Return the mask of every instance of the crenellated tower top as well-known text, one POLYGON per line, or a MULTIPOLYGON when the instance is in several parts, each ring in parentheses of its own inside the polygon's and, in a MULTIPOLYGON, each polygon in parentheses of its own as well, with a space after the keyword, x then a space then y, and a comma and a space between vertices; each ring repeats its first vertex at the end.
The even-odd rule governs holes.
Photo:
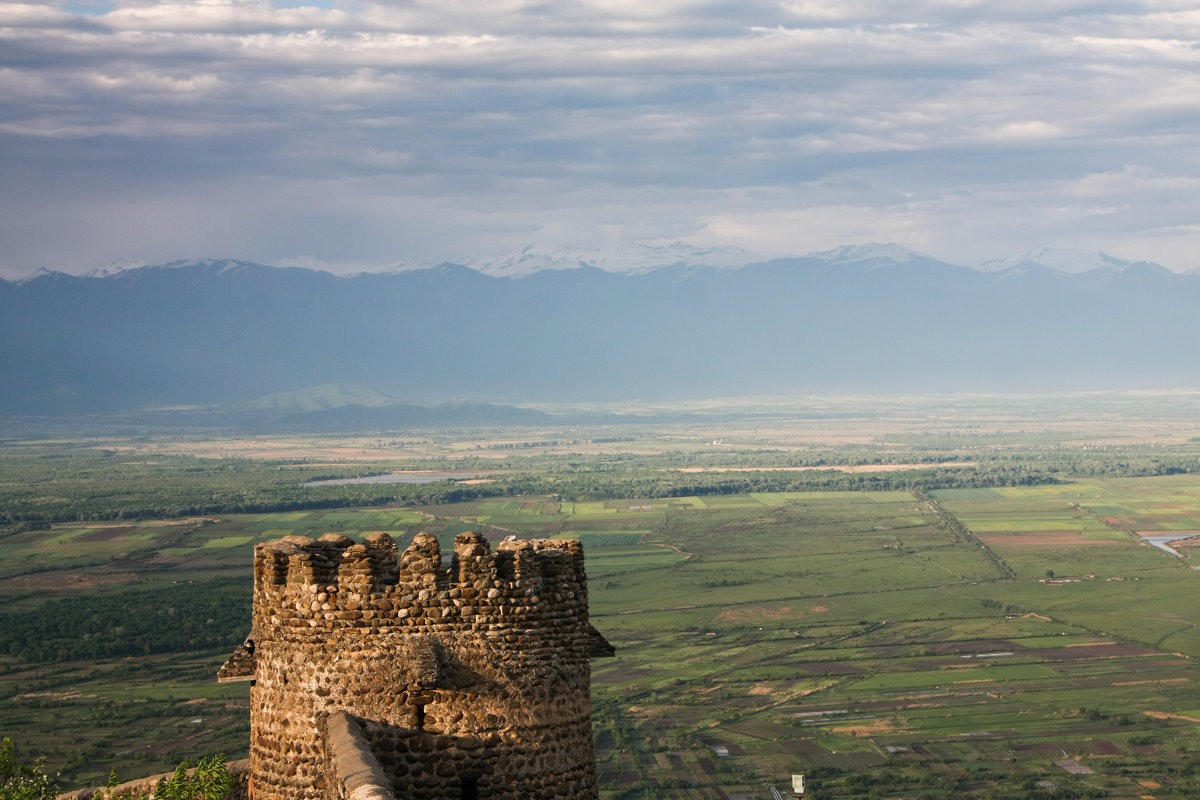
POLYGON ((552 620, 587 614, 587 588, 582 545, 571 539, 504 540, 494 553, 485 537, 473 532, 458 534, 449 564, 444 565, 437 538, 420 532, 402 553, 388 533, 371 533, 359 544, 340 534, 326 534, 318 539, 293 535, 255 547, 254 629, 261 636, 267 628, 422 627, 449 628, 512 625, 516 618, 552 620))
POLYGON ((596 796, 589 699, 590 657, 612 655, 613 649, 588 622, 587 584, 582 545, 571 539, 505 540, 493 551, 486 537, 472 532, 459 534, 446 560, 435 537, 420 532, 402 553, 391 535, 372 532, 360 543, 332 532, 317 539, 293 535, 255 547, 252 633, 221 671, 221 680, 251 680, 251 768, 257 800, 350 800, 337 787, 346 785, 329 738, 336 724, 353 728, 400 799, 441 800, 482 797, 516 800, 532 797, 594 800, 596 796))

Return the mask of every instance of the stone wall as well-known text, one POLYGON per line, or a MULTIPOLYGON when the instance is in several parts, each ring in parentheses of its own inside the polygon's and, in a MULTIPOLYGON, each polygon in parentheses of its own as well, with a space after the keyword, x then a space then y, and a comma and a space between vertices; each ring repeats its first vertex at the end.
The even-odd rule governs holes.
POLYGON ((391 786, 391 781, 387 778, 364 736, 356 719, 339 710, 329 716, 326 734, 326 742, 329 758, 327 769, 327 781, 331 788, 328 800, 395 800, 391 786))
POLYGON ((327 738, 332 713, 351 714, 395 795, 403 800, 596 798, 595 771, 590 721, 589 658, 594 646, 587 616, 587 588, 581 543, 573 540, 504 541, 494 553, 482 535, 459 534, 450 565, 444 568, 436 538, 420 533, 402 554, 388 535, 376 532, 360 544, 332 533, 315 540, 294 536, 256 547, 252 642, 255 681, 251 692, 251 765, 255 800, 323 800, 340 794, 331 784, 327 738))

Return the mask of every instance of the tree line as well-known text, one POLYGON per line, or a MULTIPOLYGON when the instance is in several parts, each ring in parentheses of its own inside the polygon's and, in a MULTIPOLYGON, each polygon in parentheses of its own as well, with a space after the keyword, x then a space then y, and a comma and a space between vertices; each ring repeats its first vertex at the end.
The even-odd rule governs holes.
MULTIPOLYGON (((204 459, 187 456, 155 456, 134 461, 112 451, 70 447, 44 450, 12 448, 0 452, 0 535, 51 523, 169 518, 223 514, 254 514, 384 505, 427 506, 522 494, 559 496, 565 500, 598 500, 631 497, 660 498, 752 492, 901 490, 1036 485, 1087 477, 1134 477, 1200 472, 1200 461, 1195 454, 1107 448, 1086 451, 1069 448, 979 454, 945 453, 913 455, 912 462, 930 465, 917 469, 888 472, 843 472, 833 466, 895 461, 895 453, 885 459, 856 451, 804 457, 780 454, 713 454, 711 467, 725 462, 764 470, 748 472, 681 472, 671 467, 705 462, 705 454, 619 455, 597 459, 561 455, 508 461, 487 482, 467 484, 450 480, 424 484, 347 484, 335 486, 302 486, 311 478, 335 476, 328 467, 308 466, 302 463, 234 458, 204 459), (793 472, 766 467, 800 463, 817 469, 793 472), (942 467, 938 461, 970 458, 972 466, 942 467)), ((356 464, 354 471, 384 472, 430 464, 356 464)))
POLYGON ((168 653, 233 649, 245 638, 249 628, 252 586, 245 579, 219 579, 211 581, 90 594, 85 604, 74 598, 51 600, 33 608, 0 613, 0 652, 26 663, 41 663, 84 660, 98 660, 168 653))

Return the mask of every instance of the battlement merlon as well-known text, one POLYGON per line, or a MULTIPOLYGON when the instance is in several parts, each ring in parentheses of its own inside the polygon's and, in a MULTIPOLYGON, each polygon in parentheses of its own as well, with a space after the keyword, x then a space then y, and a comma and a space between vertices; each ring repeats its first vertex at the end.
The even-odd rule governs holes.
POLYGON ((487 539, 474 531, 457 535, 450 567, 444 567, 438 539, 426 533, 418 533, 409 547, 399 554, 395 540, 384 532, 370 533, 360 545, 340 534, 327 533, 318 539, 294 535, 255 546, 255 588, 277 587, 302 590, 315 584, 324 592, 331 585, 364 593, 380 593, 389 586, 417 589, 443 587, 497 588, 496 581, 537 589, 548 583, 573 584, 578 592, 587 592, 582 543, 572 539, 519 540, 510 536, 493 552, 487 539))
POLYGON ((474 531, 457 535, 448 566, 444 566, 438 539, 426 533, 419 533, 402 553, 390 535, 380 532, 367 535, 361 544, 332 532, 317 539, 294 535, 255 546, 254 604, 256 625, 283 614, 294 625, 345 627, 338 622, 359 622, 347 627, 374 627, 400 623, 411 616, 402 610, 422 608, 426 619, 435 609, 441 619, 479 622, 496 614, 558 618, 575 617, 584 625, 587 618, 587 584, 582 543, 571 539, 505 540, 493 551, 487 539, 474 531))

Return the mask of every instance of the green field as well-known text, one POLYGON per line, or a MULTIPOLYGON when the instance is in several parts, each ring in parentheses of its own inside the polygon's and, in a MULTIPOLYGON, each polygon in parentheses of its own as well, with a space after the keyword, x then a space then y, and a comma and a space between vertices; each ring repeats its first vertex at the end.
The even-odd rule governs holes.
MULTIPOLYGON (((943 526, 929 504, 908 493, 758 493, 718 504, 622 502, 558 508, 543 500, 499 500, 402 512, 377 510, 296 513, 112 526, 59 527, 12 536, 2 559, 7 588, 54 573, 62 578, 48 596, 66 598, 128 586, 123 546, 171 563, 162 576, 141 576, 139 584, 162 582, 167 575, 248 576, 251 543, 287 533, 392 531, 402 541, 419 527, 447 539, 473 523, 502 521, 508 534, 577 536, 586 544, 593 621, 618 648, 617 658, 593 662, 598 754, 604 797, 639 796, 650 786, 670 797, 706 797, 711 790, 765 794, 799 771, 832 787, 884 782, 909 796, 943 796, 948 785, 978 784, 978 796, 1039 780, 1117 794, 1180 766, 1181 752, 1200 746, 1200 719, 1180 710, 1198 707, 1196 658, 1200 658, 1200 576, 1184 563, 1131 537, 1043 549, 1036 540, 988 545, 1017 574, 1007 578, 972 537, 996 533, 1087 531, 1096 520, 1072 504, 1080 488, 1064 486, 1055 491, 934 491, 935 500, 967 524, 968 538, 943 526), (1063 753, 1095 770, 1095 775, 1071 776, 1055 763, 1063 753), (1045 563, 1057 564, 1054 580, 1046 578, 1045 563)), ((98 779, 105 763, 131 774, 219 748, 241 756, 247 724, 245 686, 216 684, 212 675, 221 658, 149 658, 92 665, 67 660, 34 670, 9 659, 0 686, 6 731, 80 777, 98 779)), ((1132 504, 1140 488, 1157 492, 1161 478, 1088 486, 1104 503, 1132 504)))
MULTIPOLYGON (((784 790, 789 773, 806 772, 838 798, 858 786, 895 797, 1039 796, 1038 780, 1089 796, 1139 797, 1155 784, 1154 797, 1193 797, 1191 756, 1199 745, 1200 717, 1180 712, 1194 700, 1200 644, 1193 621, 1200 618, 1200 577, 1188 565, 1121 532, 1094 540, 1085 533, 1113 529, 1071 502, 1085 490, 1102 502, 1132 504, 1140 492, 1158 493, 1162 478, 1088 485, 933 492, 937 501, 967 524, 968 537, 941 528, 928 506, 897 493, 825 495, 755 495, 755 512, 735 501, 724 508, 672 512, 671 523, 645 540, 677 546, 692 558, 656 571, 634 574, 593 593, 593 619, 620 651, 618 659, 593 665, 599 726, 624 730, 618 738, 597 732, 602 779, 607 797, 640 796, 630 786, 658 785, 664 797, 707 797, 703 785, 767 797, 771 786, 784 790), (1049 531, 1057 536, 1047 549, 1035 537, 991 548, 1016 575, 1006 578, 973 537, 979 520, 981 532, 1049 531), (1054 762, 1067 758, 1095 772, 1074 776, 1054 762), (1071 532, 1082 535, 1070 546, 1058 540, 1071 532), (1046 578, 1047 562, 1057 565, 1054 579, 1046 578)), ((1177 492, 1200 481, 1171 479, 1177 492)))
MULTIPOLYGON (((1178 558, 1139 539, 1138 531, 1200 531, 1200 471, 1129 477, 1194 460, 1200 438, 1172 450, 1050 448, 1050 434, 977 434, 966 426, 952 436, 883 433, 865 456, 849 444, 822 450, 804 440, 747 433, 743 450, 706 453, 703 443, 732 434, 660 437, 651 456, 622 441, 619 467, 608 456, 548 454, 524 463, 504 457, 512 484, 574 489, 425 503, 422 495, 359 508, 314 489, 311 507, 159 517, 105 512, 121 498, 153 497, 155 474, 139 450, 125 485, 119 471, 89 482, 113 458, 45 444, 0 448, 0 498, 13 498, 0 537, 0 733, 15 739, 23 756, 43 755, 69 788, 103 781, 114 764, 122 778, 151 773, 217 750, 242 758, 247 745, 248 688, 215 683, 215 669, 247 632, 253 544, 291 534, 390 532, 404 546, 418 530, 430 531, 447 547, 459 531, 481 530, 495 543, 508 536, 579 538, 586 550, 592 621, 617 648, 617 657, 593 661, 594 728, 602 798, 768 797, 789 787, 791 773, 808 774, 813 798, 1035 798, 1039 797, 1186 798, 1200 796, 1200 577, 1193 558, 1178 558), (826 460, 869 461, 871 452, 895 461, 971 459, 994 464, 964 486, 961 474, 942 484, 896 472, 879 479, 881 490, 760 490, 787 475, 667 476, 666 467, 716 460, 741 466, 826 460), (603 486, 653 486, 648 495, 585 497, 593 466, 603 486), (88 509, 96 496, 97 510, 59 521, 40 519, 37 509, 88 509), (705 489, 698 495, 672 489, 669 479, 705 489)), ((234 497, 239 464, 172 454, 161 478, 172 503, 190 507, 200 495, 234 497), (183 479, 195 473, 203 483, 189 491, 183 479)), ((263 502, 302 502, 305 496, 270 487, 280 473, 337 473, 330 465, 253 464, 246 475, 263 502)), ((442 442, 443 453, 477 451, 442 442)))

